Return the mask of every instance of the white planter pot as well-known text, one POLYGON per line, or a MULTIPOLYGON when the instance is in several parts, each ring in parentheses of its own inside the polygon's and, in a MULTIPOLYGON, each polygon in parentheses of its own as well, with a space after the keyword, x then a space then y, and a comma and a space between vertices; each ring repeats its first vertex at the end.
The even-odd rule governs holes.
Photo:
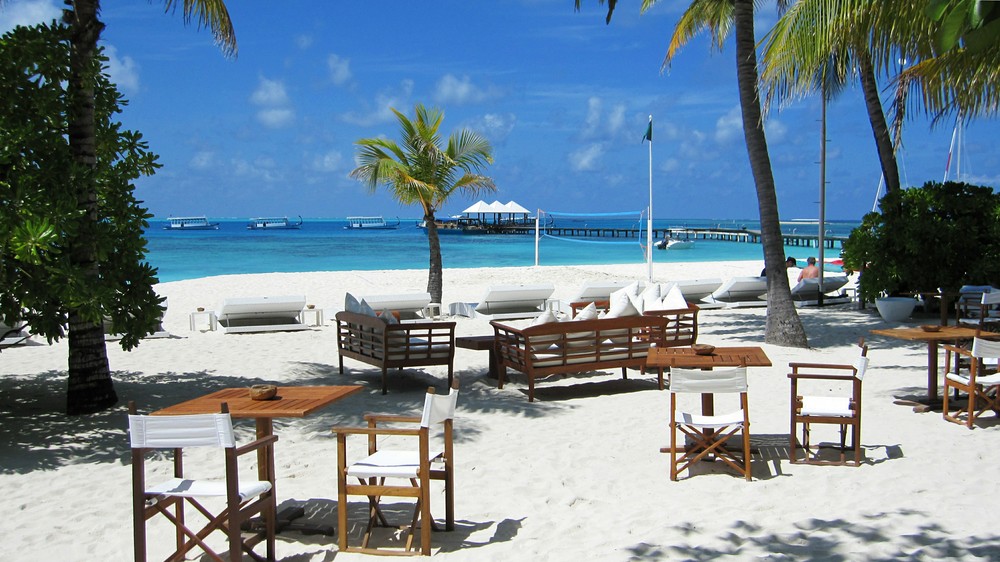
POLYGON ((876 307, 882 318, 888 322, 901 322, 909 318, 913 311, 917 301, 909 297, 884 297, 876 299, 876 307))

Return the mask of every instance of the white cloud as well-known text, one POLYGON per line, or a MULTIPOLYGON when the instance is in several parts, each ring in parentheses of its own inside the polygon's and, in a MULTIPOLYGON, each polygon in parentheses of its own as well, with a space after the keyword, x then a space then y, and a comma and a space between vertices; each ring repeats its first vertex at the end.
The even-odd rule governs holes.
POLYGON ((201 170, 210 169, 215 166, 215 154, 211 151, 199 151, 194 155, 189 163, 190 167, 201 170))
POLYGON ((603 148, 599 143, 595 143, 582 148, 569 154, 569 162, 573 171, 591 171, 596 169, 603 152, 603 148))
POLYGON ((345 84, 353 77, 350 69, 350 59, 346 58, 342 58, 335 54, 330 54, 328 58, 327 63, 333 83, 339 86, 345 84))
POLYGON ((6 2, 0 2, 0 33, 5 33, 20 25, 27 26, 62 18, 62 9, 49 0, 11 0, 6 2))
POLYGON ((595 97, 590 97, 587 102, 587 112, 581 134, 582 138, 589 139, 601 138, 605 139, 615 136, 621 132, 625 123, 625 105, 615 105, 608 114, 604 111, 602 99, 595 97))
POLYGON ((127 56, 118 57, 117 49, 113 46, 109 45, 105 46, 104 53, 109 59, 107 64, 108 68, 107 72, 113 82, 118 86, 121 91, 133 93, 138 92, 140 88, 139 71, 139 66, 131 57, 127 56))
POLYGON ((513 113, 505 114, 486 114, 471 123, 470 127, 484 135, 495 144, 504 141, 509 135, 515 127, 517 119, 513 113))
POLYGON ((785 139, 787 132, 787 127, 781 122, 775 119, 765 121, 765 129, 768 142, 769 141, 780 142, 785 139))
POLYGON ((280 81, 276 80, 270 80, 260 76, 258 87, 252 94, 250 99, 255 105, 266 106, 276 106, 289 104, 290 100, 286 92, 284 84, 280 81))
POLYGON ((625 105, 617 105, 612 110, 608 117, 607 129, 610 134, 615 135, 621 131, 625 122, 625 105))
POLYGON ((484 89, 472 84, 471 80, 467 75, 459 78, 451 74, 447 74, 440 79, 437 84, 437 88, 434 97, 435 101, 442 104, 465 104, 481 102, 497 95, 496 92, 489 89, 484 89))
POLYGON ((375 101, 372 105, 373 109, 366 113, 350 112, 344 114, 340 117, 346 122, 361 126, 369 126, 379 123, 394 121, 395 117, 390 108, 394 108, 406 114, 410 114, 409 98, 412 93, 414 85, 412 80, 406 79, 401 82, 398 91, 384 91, 377 94, 375 101))
POLYGON ((335 172, 341 168, 344 159, 342 153, 336 150, 332 150, 324 154, 318 155, 313 159, 312 166, 314 170, 324 172, 335 172))
POLYGON ((286 108, 270 108, 257 111, 257 119, 264 125, 271 128, 280 128, 291 124, 294 119, 294 110, 286 108))
POLYGON ((295 42, 298 47, 303 50, 309 48, 313 44, 314 40, 312 36, 303 34, 299 35, 295 38, 295 42))
POLYGON ((740 108, 736 106, 725 115, 719 118, 716 123, 715 139, 718 144, 726 144, 740 138, 743 132, 742 115, 740 108))
POLYGON ((588 137, 592 136, 596 133, 600 123, 601 113, 601 108, 602 104, 600 98, 594 97, 590 97, 588 100, 588 108, 585 120, 585 126, 583 132, 584 137, 588 137))
POLYGON ((256 114, 257 120, 266 126, 272 128, 284 127, 292 123, 295 115, 291 105, 291 101, 285 89, 283 82, 260 77, 256 90, 251 94, 250 101, 261 108, 256 114))

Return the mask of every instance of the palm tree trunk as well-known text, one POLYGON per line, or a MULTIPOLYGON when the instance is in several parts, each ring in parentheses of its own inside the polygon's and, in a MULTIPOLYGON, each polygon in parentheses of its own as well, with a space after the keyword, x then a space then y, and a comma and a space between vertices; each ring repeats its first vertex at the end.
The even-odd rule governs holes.
POLYGON ((425 212, 424 219, 427 228, 427 232, 429 248, 429 270, 427 291, 431 296, 431 301, 437 303, 442 303, 443 283, 443 274, 442 259, 439 236, 433 212, 425 212))
MULTIPOLYGON (((64 13, 64 20, 71 28, 71 40, 70 76, 68 90, 70 100, 68 129, 69 147, 80 172, 72 176, 72 188, 76 190, 78 208, 85 216, 70 246, 70 263, 87 277, 96 279, 99 275, 94 238, 91 233, 98 222, 97 192, 92 171, 96 164, 96 143, 93 78, 91 69, 103 25, 98 19, 99 0, 64 0, 68 8, 64 13)), ((117 403, 117 396, 113 388, 102 325, 85 319, 75 310, 69 310, 69 344, 67 404, 67 414, 74 415, 96 412, 117 403)))
POLYGON ((878 87, 874 70, 869 54, 866 49, 856 49, 859 68, 860 80, 883 175, 887 193, 900 189, 900 177, 893 144, 878 92, 878 87))
POLYGON ((734 6, 735 34, 738 84, 746 145, 757 193, 763 246, 768 280, 768 299, 765 341, 772 344, 797 347, 808 347, 807 338, 793 303, 784 264, 785 259, 773 176, 761 114, 754 32, 754 0, 735 0, 734 6))

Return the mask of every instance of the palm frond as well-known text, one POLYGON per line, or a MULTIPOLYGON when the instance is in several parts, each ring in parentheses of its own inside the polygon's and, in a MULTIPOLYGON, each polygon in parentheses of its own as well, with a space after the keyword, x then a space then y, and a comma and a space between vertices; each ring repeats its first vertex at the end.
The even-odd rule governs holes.
MULTIPOLYGON (((182 14, 185 24, 189 24, 197 18, 198 28, 207 27, 212 33, 217 43, 227 57, 235 57, 238 51, 235 31, 227 8, 223 0, 183 0, 182 14)), ((164 0, 166 12, 175 11, 178 0, 164 0)))

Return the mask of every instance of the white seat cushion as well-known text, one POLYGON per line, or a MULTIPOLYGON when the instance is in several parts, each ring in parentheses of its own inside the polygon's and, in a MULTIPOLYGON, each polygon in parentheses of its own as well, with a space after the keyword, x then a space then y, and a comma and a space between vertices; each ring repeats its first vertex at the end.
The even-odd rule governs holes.
POLYGON ((701 428, 721 428, 731 426, 742 425, 744 417, 742 410, 737 410, 726 414, 718 415, 703 415, 684 412, 678 412, 677 419, 680 424, 701 428))
POLYGON ((803 398, 803 405, 801 409, 801 414, 809 416, 821 416, 852 417, 849 398, 843 397, 811 397, 807 396, 803 398))
MULTIPOLYGON (((377 477, 416 478, 419 470, 419 457, 417 451, 406 451, 384 450, 369 456, 349 466, 347 472, 348 477, 367 478, 377 477)), ((431 452, 430 458, 435 459, 441 456, 442 452, 431 452)))
MULTIPOLYGON (((146 493, 151 494, 180 497, 226 497, 226 481, 180 479, 174 478, 147 488, 146 493)), ((242 500, 257 496, 270 490, 271 486, 268 481, 250 481, 240 482, 238 492, 242 500)))

